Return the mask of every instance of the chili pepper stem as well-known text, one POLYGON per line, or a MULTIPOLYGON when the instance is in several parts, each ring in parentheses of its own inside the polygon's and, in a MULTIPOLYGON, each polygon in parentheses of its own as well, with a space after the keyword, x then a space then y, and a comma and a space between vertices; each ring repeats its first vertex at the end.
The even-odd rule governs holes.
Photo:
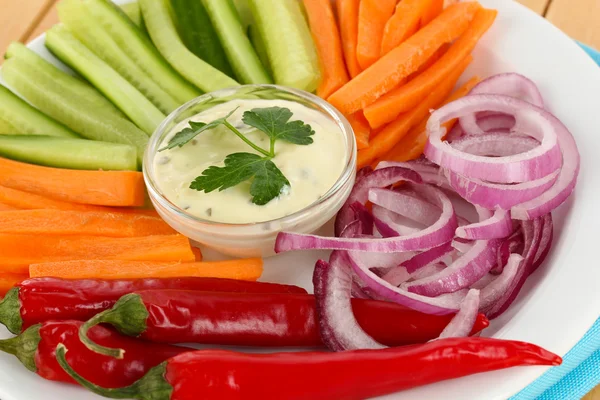
POLYGON ((159 400, 170 400, 173 389, 164 377, 166 370, 167 362, 164 362, 153 368, 142 378, 133 384, 127 387, 110 389, 101 387, 90 382, 79 375, 68 363, 66 359, 67 348, 62 343, 57 346, 56 353, 56 357, 59 364, 73 379, 81 385, 94 393, 108 398, 119 399, 159 400))
POLYGON ((41 324, 37 324, 32 326, 21 334, 13 338, 2 340, 0 342, 0 351, 16 356, 26 368, 33 372, 37 372, 37 367, 35 363, 35 356, 39 343, 41 340, 40 332, 41 324))
POLYGON ((82 343, 89 349, 97 353, 119 359, 124 357, 125 350, 105 347, 93 342, 88 336, 88 332, 93 326, 104 323, 112 325, 116 330, 125 335, 136 337, 143 333, 146 329, 146 320, 149 314, 142 301, 141 297, 137 294, 129 294, 120 298, 111 309, 107 310, 96 315, 82 325, 79 331, 79 337, 82 343))
POLYGON ((0 323, 4 324, 11 333, 15 334, 19 334, 22 329, 23 321, 20 314, 19 288, 15 287, 10 289, 0 303, 0 323))

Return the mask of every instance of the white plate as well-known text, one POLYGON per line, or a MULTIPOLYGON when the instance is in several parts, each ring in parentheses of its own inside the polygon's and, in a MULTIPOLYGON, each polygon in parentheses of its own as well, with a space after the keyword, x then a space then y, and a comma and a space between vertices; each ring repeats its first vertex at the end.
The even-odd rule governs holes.
MULTIPOLYGON (((498 338, 522 340, 540 345, 562 356, 567 353, 593 324, 600 314, 600 269, 598 265, 598 239, 600 231, 600 212, 598 208, 600 184, 597 176, 600 146, 600 68, 569 38, 548 22, 519 4, 504 0, 480 0, 485 6, 498 9, 499 16, 494 26, 477 47, 474 64, 465 75, 469 77, 476 73, 484 77, 495 73, 513 71, 526 75, 538 84, 549 108, 569 127, 577 140, 582 160, 581 174, 575 194, 568 203, 555 212, 555 242, 551 253, 545 264, 528 281, 518 299, 504 315, 494 322, 485 334, 498 338)), ((547 369, 539 367, 526 367, 477 375, 431 385, 386 397, 398 399, 506 399, 533 381, 547 369)), ((78 388, 45 381, 28 371, 12 356, 0 354, 0 399, 5 400, 59 400, 72 399, 85 400, 98 398, 78 388)), ((298 284, 310 289, 313 262, 324 253, 313 252, 282 255, 268 260, 263 280, 298 284)), ((48 55, 43 46, 43 40, 38 38, 29 46, 44 55, 48 55)))

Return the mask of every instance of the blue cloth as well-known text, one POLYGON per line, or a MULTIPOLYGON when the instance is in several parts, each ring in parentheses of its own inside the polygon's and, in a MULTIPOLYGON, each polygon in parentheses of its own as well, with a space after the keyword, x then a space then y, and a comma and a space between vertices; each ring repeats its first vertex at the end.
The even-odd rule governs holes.
MULTIPOLYGON (((600 383, 600 317, 586 335, 565 355, 562 366, 552 368, 530 385, 509 400, 579 400, 600 383)), ((600 53, 586 45, 580 44, 583 49, 600 65, 600 53)))

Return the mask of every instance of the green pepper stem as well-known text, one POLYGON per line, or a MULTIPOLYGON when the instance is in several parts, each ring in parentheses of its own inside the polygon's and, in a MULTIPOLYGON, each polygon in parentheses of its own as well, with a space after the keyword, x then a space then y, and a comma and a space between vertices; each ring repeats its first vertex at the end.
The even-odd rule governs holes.
POLYGON ((94 393, 108 398, 119 399, 159 400, 170 400, 173 388, 166 380, 164 376, 165 375, 167 363, 164 362, 153 368, 143 377, 131 385, 123 388, 104 388, 94 384, 79 375, 69 364, 66 359, 67 348, 62 343, 57 346, 56 353, 56 358, 59 364, 65 371, 70 376, 83 387, 94 393))
POLYGON ((112 308, 101 313, 97 314, 81 326, 79 332, 79 337, 82 343, 89 349, 97 353, 119 359, 123 359, 125 351, 122 349, 109 348, 96 343, 89 338, 88 333, 91 328, 99 324, 106 323, 112 325, 116 330, 125 335, 137 337, 143 333, 146 329, 146 320, 149 314, 141 298, 138 294, 133 293, 124 296, 119 299, 112 308))
POLYGON ((270 153, 251 142, 250 140, 237 129, 226 120, 223 122, 225 126, 235 134, 247 144, 255 150, 267 157, 273 158, 272 157, 274 156, 273 152, 270 153))
POLYGON ((19 300, 19 288, 15 287, 10 289, 0 303, 0 323, 4 324, 11 333, 18 334, 21 332, 23 323, 20 313, 21 306, 19 300))

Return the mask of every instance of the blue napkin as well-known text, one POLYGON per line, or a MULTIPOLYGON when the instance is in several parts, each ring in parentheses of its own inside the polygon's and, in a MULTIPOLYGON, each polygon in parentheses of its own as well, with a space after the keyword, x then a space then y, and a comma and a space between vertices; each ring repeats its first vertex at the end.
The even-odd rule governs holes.
MULTIPOLYGON (((565 355, 562 366, 552 368, 530 385, 509 400, 579 400, 600 383, 600 317, 586 335, 565 355)), ((580 44, 583 49, 600 65, 600 53, 584 44, 580 44)))

